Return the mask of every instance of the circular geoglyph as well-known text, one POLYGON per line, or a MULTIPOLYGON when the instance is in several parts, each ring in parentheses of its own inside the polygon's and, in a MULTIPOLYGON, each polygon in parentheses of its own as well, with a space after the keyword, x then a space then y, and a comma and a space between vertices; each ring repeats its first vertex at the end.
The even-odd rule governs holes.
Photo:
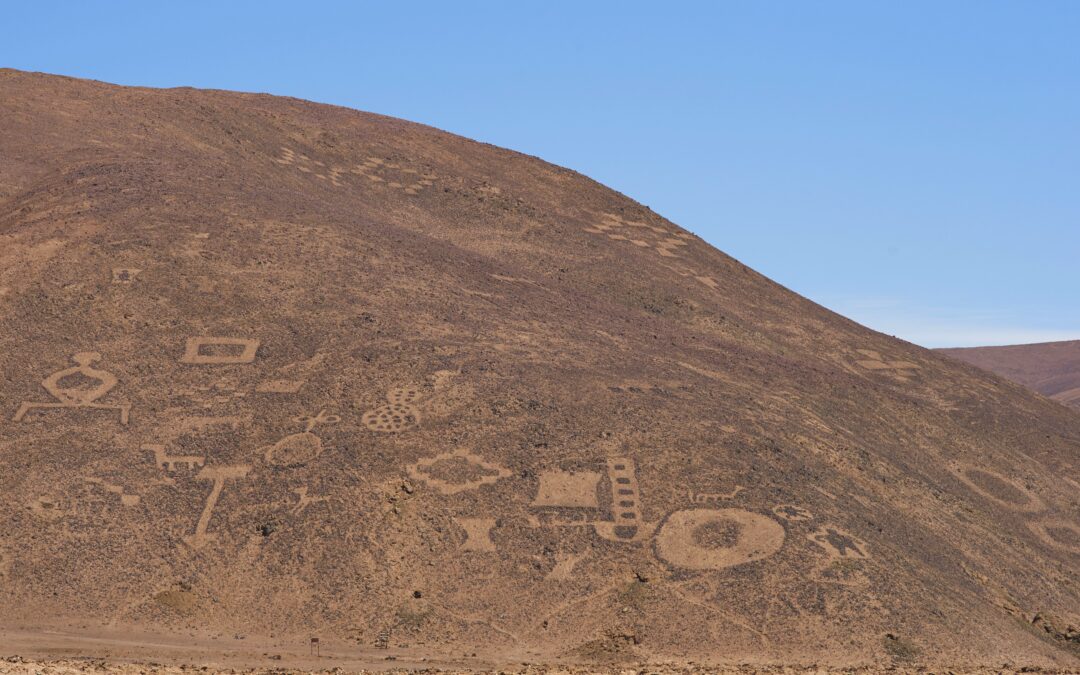
POLYGON ((721 569, 766 558, 781 550, 785 536, 784 528, 773 519, 763 515, 739 509, 698 509, 673 512, 661 528, 656 540, 659 556, 674 566, 698 570, 721 569))

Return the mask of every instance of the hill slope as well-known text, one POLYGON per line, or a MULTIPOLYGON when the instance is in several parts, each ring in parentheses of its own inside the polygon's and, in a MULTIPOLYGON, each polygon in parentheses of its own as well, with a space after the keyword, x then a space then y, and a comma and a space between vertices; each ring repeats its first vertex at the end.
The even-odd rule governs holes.
POLYGON ((1080 340, 1036 344, 970 348, 943 349, 938 351, 990 371, 1029 387, 1065 404, 1080 408, 1080 340))
POLYGON ((778 286, 646 208, 570 170, 407 122, 298 100, 214 91, 141 89, 0 70, 0 520, 0 626, 140 626, 184 635, 200 631, 308 636, 374 647, 407 645, 436 653, 502 654, 508 659, 685 658, 766 661, 1077 664, 1074 632, 1080 613, 1080 416, 977 369, 868 330, 778 286))

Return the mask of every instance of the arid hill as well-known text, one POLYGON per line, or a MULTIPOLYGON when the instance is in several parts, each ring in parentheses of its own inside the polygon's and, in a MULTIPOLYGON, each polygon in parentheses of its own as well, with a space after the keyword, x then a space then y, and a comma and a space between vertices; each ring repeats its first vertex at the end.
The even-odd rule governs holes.
POLYGON ((953 357, 990 371, 1031 388, 1053 399, 1065 404, 1080 408, 1080 340, 1022 345, 945 349, 939 351, 953 357))
POLYGON ((1080 667, 1080 414, 951 358, 870 331, 773 283, 648 209, 568 169, 401 120, 285 98, 215 91, 139 89, 5 70, 0 78, 0 630, 151 631, 180 639, 319 640, 329 648, 394 649, 484 663, 694 660, 733 663, 1080 667))

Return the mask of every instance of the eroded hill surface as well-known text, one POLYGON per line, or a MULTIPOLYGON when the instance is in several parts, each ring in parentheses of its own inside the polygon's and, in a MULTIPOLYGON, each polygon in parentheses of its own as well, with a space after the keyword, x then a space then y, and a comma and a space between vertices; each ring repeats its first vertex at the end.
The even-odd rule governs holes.
POLYGON ((1080 340, 1072 341, 991 347, 944 349, 939 351, 1022 384, 1064 404, 1080 408, 1080 340))
POLYGON ((635 661, 675 658, 749 663, 1076 665, 1080 601, 1080 415, 969 366, 868 330, 782 288, 640 205, 570 170, 400 120, 291 99, 213 91, 139 89, 0 70, 0 626, 133 626, 175 634, 320 635, 328 642, 456 655, 503 649, 520 660, 635 661))

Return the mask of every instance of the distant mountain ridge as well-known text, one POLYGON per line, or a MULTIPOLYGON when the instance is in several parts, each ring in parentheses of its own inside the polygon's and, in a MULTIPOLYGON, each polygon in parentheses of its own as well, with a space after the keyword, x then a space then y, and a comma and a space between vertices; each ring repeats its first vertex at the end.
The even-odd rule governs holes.
POLYGON ((1019 345, 941 349, 937 351, 990 371, 1031 388, 1057 401, 1080 409, 1080 340, 1019 345))

